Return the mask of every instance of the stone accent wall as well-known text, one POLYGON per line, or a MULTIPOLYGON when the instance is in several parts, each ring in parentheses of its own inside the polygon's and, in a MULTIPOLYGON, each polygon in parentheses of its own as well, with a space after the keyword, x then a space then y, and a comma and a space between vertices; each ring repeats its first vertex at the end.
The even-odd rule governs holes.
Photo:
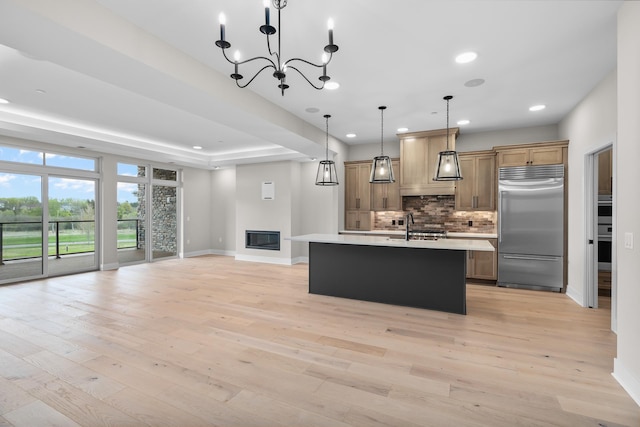
POLYGON ((404 230, 405 226, 398 225, 398 220, 404 220, 406 214, 413 213, 415 224, 411 228, 418 229, 443 229, 449 232, 495 233, 497 216, 495 211, 455 211, 455 196, 404 196, 403 201, 403 211, 376 212, 374 218, 374 230, 404 230), (396 220, 396 225, 392 225, 392 220, 396 220), (468 225, 471 220, 473 225, 468 225))
MULTIPOLYGON (((177 252, 177 221, 176 188, 166 186, 156 185, 153 187, 152 202, 152 206, 153 218, 151 219, 152 245, 154 251, 159 251, 176 254, 177 252)), ((144 248, 146 234, 145 223, 144 219, 147 214, 146 209, 147 185, 141 184, 138 187, 138 218, 142 220, 138 222, 139 248, 144 248)), ((175 171, 159 169, 154 169, 154 178, 159 179, 175 180, 175 171)), ((144 176, 144 167, 139 167, 139 176, 144 176)))

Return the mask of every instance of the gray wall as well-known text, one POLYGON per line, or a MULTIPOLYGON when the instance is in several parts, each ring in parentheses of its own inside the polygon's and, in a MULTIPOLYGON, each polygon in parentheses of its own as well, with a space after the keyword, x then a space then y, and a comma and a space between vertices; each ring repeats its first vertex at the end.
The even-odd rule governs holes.
POLYGON ((618 303, 617 320, 617 357, 614 363, 614 376, 640 405, 640 296, 640 200, 638 186, 640 182, 640 169, 638 165, 640 158, 640 28, 640 2, 623 2, 618 14, 618 48, 617 131, 618 139, 614 148, 614 166, 616 173, 614 181, 617 209, 615 213, 617 224, 617 298, 618 303), (633 233, 635 240, 633 249, 624 248, 624 233, 633 233))
POLYGON ((211 187, 211 197, 209 202, 210 210, 207 220, 211 228, 211 248, 214 253, 225 255, 235 255, 236 246, 236 167, 226 168, 212 171, 209 179, 211 187))
POLYGON ((610 144, 615 144, 616 130, 616 72, 611 72, 590 94, 578 104, 574 110, 563 119, 559 127, 561 139, 569 139, 568 198, 568 215, 571 219, 568 223, 568 282, 567 293, 582 305, 586 305, 586 292, 585 271, 587 263, 585 250, 586 234, 586 218, 584 213, 586 208, 585 194, 587 190, 585 177, 587 173, 585 166, 586 156, 610 144))
POLYGON ((183 251, 185 256, 192 256, 209 252, 212 248, 211 233, 212 222, 209 220, 210 214, 209 208, 212 195, 210 180, 210 172, 206 170, 188 168, 183 169, 183 187, 182 192, 183 202, 182 206, 183 242, 183 251))

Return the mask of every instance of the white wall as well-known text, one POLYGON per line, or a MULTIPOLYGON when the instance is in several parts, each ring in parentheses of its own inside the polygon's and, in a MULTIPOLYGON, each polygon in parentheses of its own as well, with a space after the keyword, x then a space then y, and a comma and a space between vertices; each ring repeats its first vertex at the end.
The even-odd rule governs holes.
MULTIPOLYGON (((545 126, 541 126, 494 131, 471 133, 466 133, 463 127, 456 141, 456 151, 463 152, 485 150, 490 150, 495 146, 507 145, 558 140, 558 125, 549 125, 545 126)), ((354 161, 372 159, 380 154, 380 143, 370 143, 349 146, 348 155, 348 161, 354 161)), ((384 146, 384 154, 394 158, 400 158, 400 144, 399 139, 392 141, 385 141, 384 146)))
POLYGON ((640 191, 638 187, 640 180, 640 27, 640 2, 623 2, 618 14, 618 109, 618 130, 617 151, 614 148, 616 176, 613 181, 619 183, 615 188, 615 195, 617 202, 616 218, 617 222, 617 278, 618 324, 617 357, 614 364, 614 376, 636 401, 640 406, 640 226, 640 191), (635 239, 633 249, 624 248, 624 233, 632 233, 635 239))
POLYGON ((212 195, 211 187, 210 172, 206 170, 189 168, 185 168, 182 172, 183 178, 182 196, 183 200, 182 210, 183 238, 183 255, 187 257, 210 253, 212 246, 211 238, 210 203, 212 195))
POLYGON ((289 161, 280 162, 240 165, 236 166, 236 237, 236 259, 245 260, 261 261, 287 264, 291 262, 291 242, 283 239, 292 235, 293 199, 292 168, 296 167, 289 161), (279 231, 281 236, 280 251, 261 250, 245 248, 245 230, 279 231), (262 182, 273 182, 275 187, 275 198, 271 200, 262 200, 262 182))
POLYGON ((466 133, 463 127, 456 141, 456 151, 463 152, 486 150, 490 150, 495 146, 518 144, 558 140, 558 129, 558 125, 549 125, 545 126, 541 126, 493 131, 473 133, 466 133))
POLYGON ((586 305, 586 290, 585 269, 587 264, 585 246, 587 239, 585 219, 586 196, 585 179, 585 159, 588 154, 613 143, 615 152, 616 122, 616 72, 613 71, 563 119, 559 126, 560 139, 566 139, 570 141, 568 149, 569 160, 568 175, 568 230, 568 280, 567 293, 580 304, 586 305))
POLYGON ((211 235, 212 252, 217 254, 234 256, 236 249, 236 167, 226 168, 212 171, 210 179, 211 185, 210 211, 208 221, 210 225, 211 235))

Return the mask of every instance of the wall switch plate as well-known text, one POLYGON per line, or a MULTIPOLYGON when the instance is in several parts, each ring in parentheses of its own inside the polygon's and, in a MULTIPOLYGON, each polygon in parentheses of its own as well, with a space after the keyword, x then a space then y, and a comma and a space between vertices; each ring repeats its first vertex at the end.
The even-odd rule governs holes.
POLYGON ((396 220, 392 220, 392 225, 395 225, 396 224, 396 220))
POLYGON ((404 226, 404 220, 398 220, 398 225, 402 226, 403 224, 404 226))
POLYGON ((633 249, 633 243, 634 237, 632 232, 625 232, 624 237, 624 245, 625 249, 633 249))

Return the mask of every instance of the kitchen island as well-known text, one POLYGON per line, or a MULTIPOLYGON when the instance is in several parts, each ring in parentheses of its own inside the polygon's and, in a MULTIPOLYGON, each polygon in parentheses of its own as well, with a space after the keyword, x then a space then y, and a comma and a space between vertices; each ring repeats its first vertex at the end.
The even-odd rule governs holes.
POLYGON ((386 237, 327 234, 309 234, 287 238, 288 240, 309 243, 309 293, 444 311, 466 315, 466 251, 495 251, 494 247, 486 240, 449 239, 431 240, 406 240, 386 237))

